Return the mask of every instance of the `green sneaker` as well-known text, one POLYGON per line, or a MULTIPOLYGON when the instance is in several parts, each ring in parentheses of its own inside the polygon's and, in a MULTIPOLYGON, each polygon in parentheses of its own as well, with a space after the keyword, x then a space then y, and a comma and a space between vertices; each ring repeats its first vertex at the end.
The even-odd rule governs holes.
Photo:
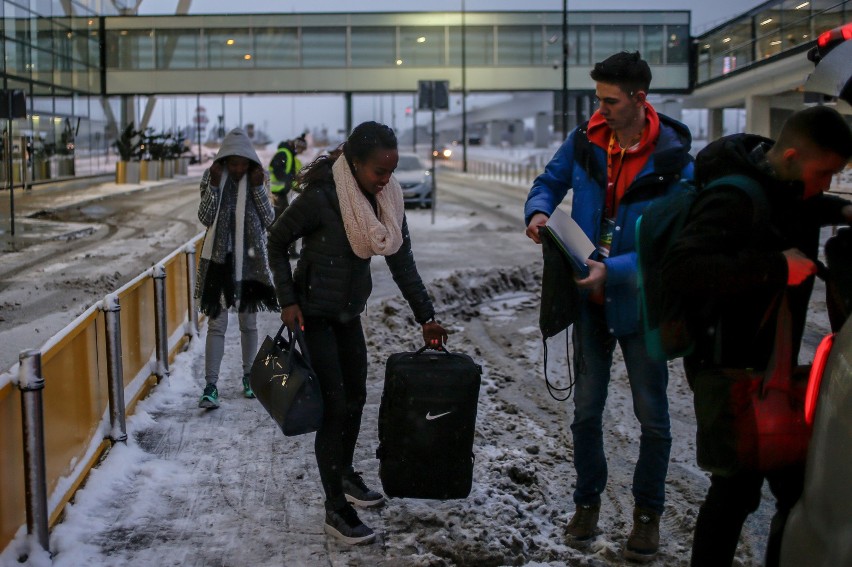
POLYGON ((214 409, 219 407, 218 391, 215 384, 207 384, 199 402, 199 407, 206 409, 214 409))
POLYGON ((249 377, 248 375, 243 375, 242 382, 244 390, 244 396, 247 398, 255 398, 255 395, 250 384, 249 377))

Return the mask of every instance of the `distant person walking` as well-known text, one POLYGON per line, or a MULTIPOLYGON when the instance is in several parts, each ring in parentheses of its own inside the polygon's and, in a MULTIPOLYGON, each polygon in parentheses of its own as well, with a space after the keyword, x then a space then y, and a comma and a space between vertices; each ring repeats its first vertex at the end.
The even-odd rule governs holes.
POLYGON ((638 319, 637 260, 634 237, 636 220, 653 200, 681 189, 680 181, 692 178, 691 135, 686 126, 655 111, 646 99, 651 80, 651 70, 638 53, 620 52, 595 65, 591 73, 600 107, 587 123, 573 130, 532 186, 525 205, 526 235, 540 244, 539 230, 572 188, 572 216, 592 242, 597 244, 597 251, 589 261, 590 275, 576 282, 580 292, 579 316, 573 327, 575 387, 572 429, 577 480, 573 498, 577 508, 565 532, 570 542, 581 543, 591 540, 597 533, 602 494, 607 484, 607 463, 603 443, 603 420, 615 344, 621 347, 633 397, 634 411, 641 428, 639 452, 633 479, 633 528, 624 547, 625 558, 646 562, 653 558, 659 547, 659 519, 664 510, 665 482, 671 446, 667 393, 667 365, 649 358, 638 319))
POLYGON ((226 135, 212 165, 203 173, 200 185, 201 195, 198 216, 202 224, 207 227, 199 263, 195 296, 202 312, 209 317, 205 349, 205 387, 198 407, 210 409, 219 407, 218 378, 224 353, 225 335, 228 325, 228 309, 237 310, 241 337, 242 381, 245 397, 255 397, 247 379, 257 350, 256 312, 263 310, 278 310, 267 254, 267 230, 272 223, 274 214, 268 196, 267 180, 262 165, 249 139, 243 130, 236 128, 226 135))
POLYGON ((269 254, 283 322, 291 329, 302 328, 312 363, 320 382, 324 403, 324 419, 315 439, 315 452, 325 496, 325 532, 351 545, 374 540, 374 531, 362 523, 350 502, 362 507, 379 506, 385 501, 383 495, 368 488, 352 465, 366 397, 367 349, 360 316, 364 310, 372 288, 370 261, 373 256, 384 256, 391 273, 412 310, 427 346, 437 348, 446 342, 447 332, 434 320, 434 308, 415 266, 400 184, 392 176, 398 162, 397 139, 391 127, 368 121, 357 126, 339 151, 315 159, 300 175, 302 194, 276 220, 270 232, 269 254), (303 240, 303 251, 293 273, 286 250, 300 236, 303 240))
POLYGON ((307 147, 306 134, 302 134, 300 137, 279 143, 277 151, 270 161, 268 169, 270 177, 270 191, 272 195, 275 218, 279 216, 287 206, 289 202, 288 196, 293 189, 296 176, 302 166, 301 162, 297 156, 305 151, 307 147))
MULTIPOLYGON (((795 367, 804 330, 808 305, 816 274, 821 226, 852 223, 852 205, 849 201, 823 193, 829 189, 832 177, 843 169, 852 155, 852 132, 843 116, 829 107, 814 107, 794 113, 783 125, 777 142, 755 135, 737 134, 716 140, 701 151, 696 158, 696 181, 701 188, 715 179, 735 174, 749 177, 759 185, 765 198, 759 202, 732 181, 700 191, 682 230, 664 260, 662 278, 667 296, 682 298, 689 307, 689 325, 696 342, 694 352, 683 359, 689 385, 731 382, 737 370, 765 370, 773 353, 781 298, 786 297, 792 326, 791 364, 795 367)), ((696 388, 694 402, 698 416, 697 447, 698 464, 711 472, 710 486, 696 521, 691 566, 719 567, 732 565, 743 523, 758 507, 765 479, 777 503, 770 525, 765 562, 770 567, 778 565, 782 536, 789 512, 803 491, 804 462, 762 474, 741 466, 730 448, 738 442, 719 432, 733 431, 730 414, 717 409, 742 400, 724 400, 702 388, 696 388)))

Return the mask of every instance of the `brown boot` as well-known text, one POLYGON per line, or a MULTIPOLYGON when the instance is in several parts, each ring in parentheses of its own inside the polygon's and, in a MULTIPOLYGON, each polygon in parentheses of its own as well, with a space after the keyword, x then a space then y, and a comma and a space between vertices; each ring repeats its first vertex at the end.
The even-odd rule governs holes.
POLYGON ((565 531, 566 535, 571 541, 578 542, 588 541, 596 535, 600 509, 600 504, 595 505, 578 505, 575 513, 571 519, 565 531))
POLYGON ((628 538, 624 553, 624 558, 643 563, 647 562, 654 558, 659 548, 659 532, 660 514, 649 510, 636 507, 633 514, 633 528, 628 538))

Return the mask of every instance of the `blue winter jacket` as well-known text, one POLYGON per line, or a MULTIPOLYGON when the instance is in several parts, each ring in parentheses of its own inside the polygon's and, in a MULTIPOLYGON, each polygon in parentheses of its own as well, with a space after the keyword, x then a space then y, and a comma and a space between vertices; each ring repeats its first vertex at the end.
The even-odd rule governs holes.
MULTIPOLYGON (((605 312, 609 331, 615 336, 623 336, 640 331, 637 277, 637 257, 635 247, 635 223, 648 205, 658 198, 686 187, 685 182, 693 179, 693 159, 688 153, 691 145, 691 134, 685 125, 659 113, 660 131, 656 146, 648 161, 625 192, 618 206, 612 244, 609 257, 603 260, 607 270, 605 289, 605 312)), ((569 189, 573 189, 571 215, 593 243, 598 243, 605 201, 606 153, 604 148, 586 142, 589 152, 585 153, 588 159, 575 160, 575 143, 580 135, 586 137, 586 124, 573 130, 540 175, 535 179, 525 205, 525 225, 529 225, 532 216, 540 212, 550 216, 566 195, 569 189)))

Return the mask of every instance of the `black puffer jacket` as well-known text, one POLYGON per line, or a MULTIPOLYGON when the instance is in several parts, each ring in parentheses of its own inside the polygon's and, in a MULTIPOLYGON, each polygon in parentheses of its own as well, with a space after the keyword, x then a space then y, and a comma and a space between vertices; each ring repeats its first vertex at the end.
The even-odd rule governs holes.
MULTIPOLYGON (((317 316, 345 323, 363 312, 372 289, 370 259, 361 259, 354 254, 346 236, 333 179, 329 177, 328 182, 308 186, 299 198, 289 205, 271 227, 269 238, 269 256, 278 300, 282 308, 298 303, 304 316, 317 316), (303 238, 303 247, 295 271, 291 273, 288 252, 289 245, 299 238, 303 238)), ((402 226, 403 243, 399 251, 385 258, 393 277, 413 311, 416 321, 422 324, 434 316, 433 306, 416 268, 406 218, 402 226)))
MULTIPOLYGON (((754 178, 763 187, 769 207, 768 221, 755 222, 754 209, 750 196, 737 188, 722 186, 700 193, 690 212, 690 217, 663 264, 663 278, 667 293, 682 294, 691 306, 692 329, 697 341, 697 352, 687 359, 688 363, 708 367, 765 368, 772 350, 775 330, 774 316, 764 325, 764 318, 773 301, 787 286, 787 265, 782 251, 796 247, 815 261, 818 255, 820 226, 845 223, 840 209, 849 202, 833 196, 821 195, 803 201, 803 185, 799 182, 784 182, 773 177, 755 161, 754 149, 762 144, 765 151, 772 147, 773 141, 758 136, 739 134, 723 138, 711 144, 699 153, 696 162, 696 181, 701 188, 717 177, 738 173, 754 178)), ((814 278, 810 278, 802 284, 789 289, 788 296, 793 319, 793 351, 797 356, 814 278)))

